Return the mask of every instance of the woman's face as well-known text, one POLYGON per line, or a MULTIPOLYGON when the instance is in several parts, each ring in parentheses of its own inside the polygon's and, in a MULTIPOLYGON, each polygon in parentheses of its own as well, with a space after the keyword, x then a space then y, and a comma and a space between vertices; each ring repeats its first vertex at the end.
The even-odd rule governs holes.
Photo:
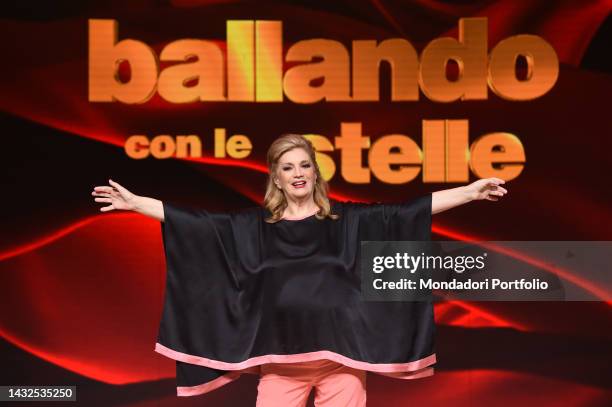
POLYGON ((287 197, 300 200, 312 194, 314 190, 316 179, 314 164, 305 150, 301 148, 295 148, 284 153, 279 159, 275 184, 280 187, 287 197))

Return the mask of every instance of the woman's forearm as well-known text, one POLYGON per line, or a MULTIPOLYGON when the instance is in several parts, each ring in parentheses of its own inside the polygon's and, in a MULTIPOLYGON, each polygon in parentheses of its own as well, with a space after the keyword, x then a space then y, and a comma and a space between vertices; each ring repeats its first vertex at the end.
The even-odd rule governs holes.
POLYGON ((140 196, 136 196, 135 198, 133 211, 153 218, 159 221, 164 222, 164 215, 163 204, 161 200, 156 199, 148 197, 140 196))
POLYGON ((473 194, 464 186, 437 191, 432 193, 432 214, 436 214, 455 207, 469 202, 473 200, 473 194))

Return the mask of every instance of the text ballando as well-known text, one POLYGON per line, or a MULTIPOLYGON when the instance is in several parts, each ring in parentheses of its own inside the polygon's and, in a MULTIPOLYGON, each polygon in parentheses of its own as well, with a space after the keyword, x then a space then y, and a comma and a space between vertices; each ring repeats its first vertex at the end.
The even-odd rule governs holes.
POLYGON ((291 44, 283 55, 282 21, 261 20, 228 20, 226 26, 226 48, 225 53, 216 41, 197 39, 180 39, 167 44, 158 55, 148 44, 135 39, 118 40, 118 24, 116 20, 89 19, 89 102, 120 102, 128 104, 146 103, 156 92, 169 103, 186 103, 212 101, 261 102, 283 102, 285 97, 294 103, 307 104, 321 102, 355 102, 378 101, 380 97, 379 74, 381 62, 386 61, 391 67, 391 101, 418 101, 420 89, 429 100, 440 102, 487 100, 489 87, 500 98, 515 101, 531 100, 546 94, 558 79, 558 58, 553 48, 541 37, 525 34, 515 35, 502 40, 488 53, 487 18, 480 17, 459 19, 458 39, 447 37, 434 39, 426 45, 419 56, 410 42, 402 38, 391 38, 379 42, 375 40, 353 40, 350 52, 341 42, 329 39, 308 39, 291 44), (445 69, 451 59, 459 68, 458 80, 448 80, 445 69), (519 79, 516 74, 517 60, 521 56, 527 63, 526 77, 519 79), (130 77, 127 82, 120 79, 119 65, 128 62, 130 77), (311 82, 321 79, 323 84, 314 87, 311 82), (161 70, 159 60, 170 65, 161 70), (285 62, 294 65, 283 72, 285 62))
MULTIPOLYGON (((158 55, 147 43, 134 39, 118 40, 118 23, 114 20, 89 19, 89 102, 147 103, 156 93, 169 103, 224 102, 284 102, 285 98, 294 103, 309 104, 320 102, 371 102, 380 100, 380 63, 387 62, 390 67, 390 101, 419 101, 419 90, 429 99, 436 102, 487 100, 489 88, 500 98, 513 101, 531 100, 546 94, 558 79, 558 58, 553 48, 539 36, 523 34, 502 39, 488 53, 487 18, 465 18, 458 21, 458 39, 448 37, 433 39, 418 55, 411 43, 403 38, 352 41, 350 52, 341 42, 328 39, 312 39, 295 42, 284 51, 281 21, 247 20, 227 20, 225 49, 213 40, 181 39, 166 44, 158 55), (459 69, 457 80, 450 80, 445 72, 450 61, 454 61, 459 69), (518 79, 516 67, 520 56, 526 63, 526 76, 518 79), (129 65, 129 79, 121 78, 119 67, 129 65)), ((371 174, 382 182, 396 184, 411 182, 422 172, 423 182, 468 182, 470 169, 479 178, 495 177, 510 181, 523 171, 525 155, 522 143, 514 134, 503 132, 487 133, 468 143, 468 120, 422 120, 422 148, 404 134, 382 135, 370 144, 370 136, 362 134, 361 123, 341 123, 341 133, 332 140, 319 134, 310 134, 323 175, 329 181, 337 171, 332 153, 338 151, 341 160, 340 173, 348 183, 371 183, 371 174), (367 150, 367 159, 363 161, 363 150, 367 150)), ((126 141, 125 149, 130 158, 141 159, 151 155, 157 158, 202 156, 202 143, 197 135, 159 135, 150 139, 144 135, 133 135, 126 141)), ((253 146, 245 135, 234 135, 225 140, 225 129, 215 129, 215 157, 246 158, 253 146)))

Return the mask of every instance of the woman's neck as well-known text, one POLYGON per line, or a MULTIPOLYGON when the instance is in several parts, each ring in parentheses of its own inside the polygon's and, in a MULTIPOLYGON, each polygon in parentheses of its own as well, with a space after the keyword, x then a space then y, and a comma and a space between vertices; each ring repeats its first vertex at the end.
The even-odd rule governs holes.
POLYGON ((284 211, 283 218, 299 218, 311 215, 316 213, 320 208, 315 204, 314 200, 311 199, 300 202, 292 201, 288 201, 288 205, 284 211))

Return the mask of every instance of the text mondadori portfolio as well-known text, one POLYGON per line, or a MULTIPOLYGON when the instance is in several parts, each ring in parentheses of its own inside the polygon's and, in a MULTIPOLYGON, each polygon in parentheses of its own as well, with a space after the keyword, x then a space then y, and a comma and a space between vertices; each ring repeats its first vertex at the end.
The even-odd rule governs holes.
POLYGON ((378 290, 424 290, 428 289, 439 290, 486 290, 490 289, 513 290, 544 290, 548 289, 548 283, 539 279, 534 279, 528 280, 524 279, 510 280, 504 280, 496 278, 491 279, 487 278, 479 281, 469 279, 465 280, 436 281, 432 279, 411 279, 403 278, 396 281, 385 281, 382 279, 373 279, 373 287, 378 290))

